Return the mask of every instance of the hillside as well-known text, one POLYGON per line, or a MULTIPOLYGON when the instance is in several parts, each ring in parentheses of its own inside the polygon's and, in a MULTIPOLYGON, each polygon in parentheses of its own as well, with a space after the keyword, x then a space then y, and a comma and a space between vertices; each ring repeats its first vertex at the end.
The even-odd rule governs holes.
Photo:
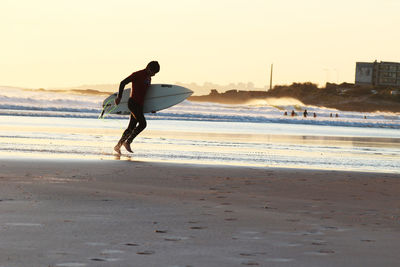
POLYGON ((345 111, 372 112, 378 111, 393 112, 400 112, 400 90, 391 88, 378 88, 364 87, 352 84, 344 83, 339 85, 335 84, 328 84, 324 87, 319 89, 317 85, 310 83, 294 83, 289 86, 276 86, 272 89, 268 91, 246 91, 230 90, 220 94, 217 90, 212 90, 209 95, 197 96, 191 96, 188 100, 195 101, 213 102, 227 104, 246 104, 253 100, 258 100, 272 98, 291 98, 299 100, 306 105, 311 105, 332 108, 345 111))

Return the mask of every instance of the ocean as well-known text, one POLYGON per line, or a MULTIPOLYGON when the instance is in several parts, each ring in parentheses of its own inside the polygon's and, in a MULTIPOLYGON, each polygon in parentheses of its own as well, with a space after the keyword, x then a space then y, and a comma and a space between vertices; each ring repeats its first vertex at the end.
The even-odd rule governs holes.
POLYGON ((319 107, 307 106, 293 99, 268 99, 254 101, 245 105, 226 105, 213 103, 186 101, 168 109, 152 114, 146 114, 148 125, 144 132, 136 138, 132 146, 134 153, 123 152, 122 156, 114 155, 113 148, 128 123, 128 116, 108 115, 100 120, 101 104, 106 95, 95 91, 34 90, 1 86, 0 91, 0 158, 43 158, 77 160, 110 160, 172 162, 186 164, 209 164, 258 167, 265 168, 274 167, 358 171, 389 173, 400 173, 400 114, 379 112, 371 113, 348 112, 319 107), (309 115, 305 118, 302 113, 306 108, 309 115), (290 116, 293 109, 299 116, 290 116))

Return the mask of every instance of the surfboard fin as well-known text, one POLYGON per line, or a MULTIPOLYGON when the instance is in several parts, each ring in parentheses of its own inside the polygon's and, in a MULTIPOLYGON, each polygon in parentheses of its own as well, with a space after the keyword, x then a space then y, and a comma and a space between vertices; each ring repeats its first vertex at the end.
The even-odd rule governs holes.
POLYGON ((104 107, 99 117, 99 119, 103 118, 103 116, 105 112, 105 108, 104 107))

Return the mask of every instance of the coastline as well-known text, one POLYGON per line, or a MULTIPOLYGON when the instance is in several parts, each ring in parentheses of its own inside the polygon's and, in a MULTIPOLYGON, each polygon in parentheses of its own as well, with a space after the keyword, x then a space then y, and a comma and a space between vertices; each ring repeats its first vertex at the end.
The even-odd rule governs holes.
POLYGON ((210 102, 222 104, 248 104, 257 101, 264 101, 280 99, 290 99, 301 102, 295 105, 304 106, 312 106, 324 108, 330 108, 342 111, 365 112, 381 112, 400 113, 400 97, 398 89, 389 87, 376 88, 369 86, 363 86, 345 83, 341 84, 328 84, 323 88, 319 88, 316 84, 308 83, 294 83, 290 86, 284 85, 276 85, 274 88, 267 91, 248 91, 235 89, 220 93, 215 89, 211 90, 208 95, 194 96, 190 96, 187 100, 201 102, 210 102))
POLYGON ((329 262, 329 266, 395 266, 400 259, 397 252, 400 246, 400 211, 398 205, 398 193, 400 189, 400 175, 396 174, 268 168, 235 167, 127 161, 20 160, 2 160, 0 164, 1 222, 0 265, 11 266, 97 266, 106 262, 126 266, 321 266, 329 262))

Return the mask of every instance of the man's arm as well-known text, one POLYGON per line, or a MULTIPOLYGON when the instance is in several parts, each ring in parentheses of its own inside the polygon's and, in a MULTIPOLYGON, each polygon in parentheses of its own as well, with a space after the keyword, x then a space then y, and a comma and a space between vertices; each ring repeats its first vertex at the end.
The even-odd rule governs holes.
POLYGON ((126 85, 131 82, 131 76, 129 76, 122 81, 121 82, 119 88, 119 90, 117 98, 115 100, 116 105, 118 105, 120 103, 123 93, 123 91, 126 85))

